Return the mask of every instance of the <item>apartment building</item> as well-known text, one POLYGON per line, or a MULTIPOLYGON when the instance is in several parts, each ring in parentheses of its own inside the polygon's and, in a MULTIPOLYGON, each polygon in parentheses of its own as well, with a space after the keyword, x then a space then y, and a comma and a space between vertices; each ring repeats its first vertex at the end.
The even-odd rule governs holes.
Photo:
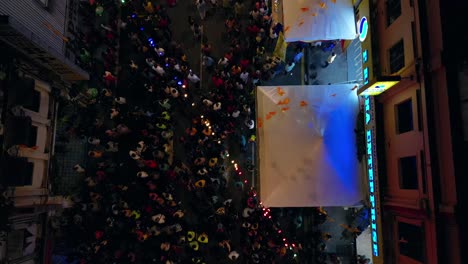
POLYGON ((462 224, 466 219, 462 214, 464 207, 466 180, 463 176, 468 175, 467 165, 468 141, 467 53, 462 48, 460 38, 467 40, 466 30, 462 33, 454 29, 463 27, 462 17, 468 5, 462 1, 393 0, 376 0, 370 2, 370 31, 372 35, 372 65, 362 70, 372 71, 372 76, 358 91, 369 103, 369 114, 374 126, 369 128, 374 136, 372 142, 378 162, 373 175, 378 183, 379 217, 379 253, 373 256, 377 263, 467 263, 461 252, 462 241, 467 240, 460 234, 466 234, 466 229, 462 224))
POLYGON ((62 206, 62 197, 52 197, 49 192, 49 175, 54 138, 55 121, 58 95, 76 81, 89 79, 89 75, 67 58, 66 50, 69 1, 37 0, 0 0, 0 103, 1 123, 0 144, 2 148, 0 155, 0 184, 4 199, 12 204, 1 217, 9 219, 2 219, 0 242, 0 263, 43 263, 48 250, 47 235, 47 217, 53 209, 62 206))

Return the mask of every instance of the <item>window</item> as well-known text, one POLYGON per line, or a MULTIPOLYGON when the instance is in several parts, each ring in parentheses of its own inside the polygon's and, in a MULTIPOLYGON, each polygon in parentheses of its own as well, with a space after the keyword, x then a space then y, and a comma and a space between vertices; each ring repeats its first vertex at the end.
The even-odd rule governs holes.
POLYGON ((38 127, 33 125, 31 125, 31 127, 28 139, 27 146, 30 147, 36 146, 37 140, 38 127))
POLYGON ((397 134, 400 134, 408 132, 413 130, 413 117, 412 100, 408 99, 396 105, 396 124, 397 134))
POLYGON ((404 44, 403 39, 402 39, 390 48, 389 53, 390 71, 391 73, 395 73, 402 69, 405 65, 404 44))
POLYGON ((364 50, 362 54, 363 63, 366 63, 368 60, 368 50, 364 50))
POLYGON ((418 182, 417 161, 416 156, 409 156, 407 157, 403 157, 399 159, 399 175, 400 181, 399 179, 401 189, 409 189, 411 190, 418 189, 418 182))
POLYGON ((398 238, 399 250, 400 254, 421 262, 424 262, 424 244, 425 242, 423 230, 421 226, 407 223, 403 222, 398 222, 398 238))
POLYGON ((41 97, 41 93, 38 91, 34 89, 30 92, 32 93, 31 98, 32 96, 32 100, 26 104, 23 105, 23 107, 35 112, 39 112, 40 108, 41 97))
POLYGON ((387 21, 387 26, 390 26, 401 14, 401 0, 388 0, 386 1, 387 21))

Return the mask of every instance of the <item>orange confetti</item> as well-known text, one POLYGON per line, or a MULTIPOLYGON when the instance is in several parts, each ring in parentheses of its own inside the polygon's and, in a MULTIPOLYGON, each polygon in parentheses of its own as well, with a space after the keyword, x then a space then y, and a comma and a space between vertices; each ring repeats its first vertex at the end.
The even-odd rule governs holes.
POLYGON ((269 115, 273 116, 274 115, 277 113, 274 111, 270 112, 269 111, 269 115))
POLYGON ((285 98, 284 100, 281 100, 276 104, 281 105, 285 105, 289 104, 290 100, 289 98, 285 98))
POLYGON ((316 17, 317 15, 317 13, 312 13, 311 16, 316 17))
POLYGON ((284 90, 280 88, 282 87, 277 87, 277 93, 281 96, 282 96, 286 93, 283 91, 284 90))
POLYGON ((287 32, 290 28, 290 26, 286 26, 284 30, 284 32, 287 32))
POLYGON ((303 7, 299 9, 303 12, 306 12, 310 10, 311 9, 307 7, 303 7))
POLYGON ((337 94, 336 93, 331 95, 332 97, 336 97, 337 94))
POLYGON ((272 115, 268 115, 270 114, 266 115, 265 119, 267 120, 271 119, 272 115))
POLYGON ((284 107, 280 109, 282 110, 280 111, 285 112, 291 108, 289 107, 284 107))
POLYGON ((308 105, 309 104, 305 101, 301 101, 300 104, 301 107, 304 107, 308 105))
POLYGON ((304 21, 301 21, 298 25, 299 27, 303 25, 304 23, 304 21))
POLYGON ((331 0, 332 3, 336 4, 336 0, 331 0))
POLYGON ((327 8, 327 7, 325 2, 320 2, 319 4, 320 8, 323 8, 321 9, 327 8))
POLYGON ((358 85, 356 85, 351 89, 352 91, 357 89, 358 87, 358 85))

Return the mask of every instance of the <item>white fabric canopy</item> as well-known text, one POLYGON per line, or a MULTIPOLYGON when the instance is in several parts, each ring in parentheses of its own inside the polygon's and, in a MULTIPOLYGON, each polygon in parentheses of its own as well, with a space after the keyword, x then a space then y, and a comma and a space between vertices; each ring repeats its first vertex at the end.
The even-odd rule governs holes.
POLYGON ((332 0, 283 0, 283 23, 285 30, 285 36, 286 42, 303 41, 307 42, 321 40, 352 39, 356 39, 356 26, 353 7, 351 0, 336 0, 334 4, 332 0), (325 3, 322 7, 320 3, 325 3))
POLYGON ((282 86, 279 91, 277 86, 265 86, 257 88, 257 95, 258 141, 260 193, 263 204, 268 207, 305 207, 328 206, 348 206, 353 205, 363 199, 360 185, 359 166, 357 158, 354 132, 358 110, 358 98, 353 84, 347 85, 287 86, 282 86), (288 105, 277 105, 281 100, 286 101, 288 97, 289 101, 288 105), (267 115, 271 116, 270 120, 265 119, 267 115), (283 112, 283 107, 290 107, 283 112))

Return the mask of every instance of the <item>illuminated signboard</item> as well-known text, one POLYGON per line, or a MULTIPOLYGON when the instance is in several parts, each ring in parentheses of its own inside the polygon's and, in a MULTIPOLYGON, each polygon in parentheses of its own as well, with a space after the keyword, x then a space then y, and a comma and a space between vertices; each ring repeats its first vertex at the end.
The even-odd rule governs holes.
POLYGON ((372 127, 370 125, 373 118, 371 108, 371 96, 365 96, 365 103, 364 105, 365 109, 366 141, 367 170, 368 177, 369 191, 369 195, 371 219, 371 229, 372 247, 372 251, 374 256, 379 256, 378 236, 377 221, 377 201, 376 188, 375 183, 374 174, 376 167, 375 153, 373 148, 375 139, 372 127))
POLYGON ((366 76, 366 72, 367 66, 364 70, 363 76, 364 80, 364 86, 358 90, 358 94, 362 96, 373 96, 381 94, 395 85, 401 80, 401 76, 387 76, 379 77, 375 79, 369 84, 366 83, 368 76, 366 76))
POLYGON ((363 78, 364 82, 363 84, 365 85, 369 83, 369 68, 367 67, 366 66, 363 70, 363 78))
POLYGON ((368 60, 368 51, 367 49, 362 52, 362 57, 363 63, 366 63, 368 60))
POLYGON ((358 28, 359 30, 359 40, 362 42, 366 39, 368 31, 368 22, 366 17, 364 15, 360 20, 358 28))

